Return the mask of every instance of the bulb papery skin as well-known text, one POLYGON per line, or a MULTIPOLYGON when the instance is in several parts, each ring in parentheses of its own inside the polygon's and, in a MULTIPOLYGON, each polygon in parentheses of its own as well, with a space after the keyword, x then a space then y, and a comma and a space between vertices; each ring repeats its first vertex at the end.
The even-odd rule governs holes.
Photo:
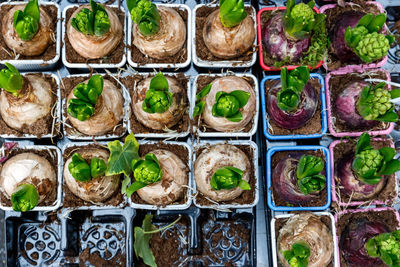
MULTIPOLYGON (((27 83, 28 89, 19 97, 15 97, 3 90, 2 91, 0 97, 0 113, 2 118, 8 126, 16 130, 22 131, 25 125, 30 126, 35 124, 40 119, 44 118, 50 113, 52 108, 53 93, 57 88, 52 88, 49 82, 44 79, 46 78, 36 75, 28 75, 24 75, 24 82, 27 83)), ((20 90, 24 91, 24 89, 20 90)))
POLYGON ((11 196, 20 185, 25 184, 30 184, 34 185, 38 192, 39 196, 38 204, 42 203, 52 192, 56 190, 57 182, 57 176, 54 168, 47 159, 31 152, 18 154, 8 159, 4 164, 0 172, 0 188, 4 193, 6 197, 10 199, 11 196))
POLYGON ((233 200, 240 196, 243 191, 239 186, 228 190, 227 189, 215 190, 211 187, 210 182, 215 171, 223 167, 229 166, 237 168, 243 171, 242 179, 249 183, 251 166, 249 159, 243 151, 233 145, 226 144, 214 145, 203 150, 196 160, 194 167, 194 176, 196 184, 198 190, 207 197, 217 202, 233 200))
POLYGON ((291 62, 297 62, 303 54, 307 51, 310 44, 310 37, 303 40, 297 40, 290 38, 285 32, 283 26, 283 14, 279 12, 279 14, 272 16, 265 24, 262 30, 262 38, 265 49, 268 54, 274 59, 280 61, 289 58, 291 62))
POLYGON ((6 15, 2 19, 2 27, 1 32, 4 40, 7 46, 17 54, 28 56, 38 56, 42 54, 53 42, 51 35, 55 34, 51 28, 52 20, 43 8, 39 6, 40 12, 40 16, 39 27, 38 31, 32 39, 28 41, 25 41, 20 38, 16 32, 13 25, 13 19, 14 13, 18 10, 24 11, 25 5, 16 5, 10 9, 6 15))
MULTIPOLYGON (((93 179, 88 182, 81 182, 76 180, 69 171, 68 167, 72 160, 72 155, 67 160, 64 165, 64 179, 65 183, 70 191, 76 196, 80 198, 85 201, 95 203, 100 203, 105 201, 109 198, 118 190, 120 181, 120 175, 115 175, 109 176, 103 175, 99 177, 93 179)), ((103 159, 106 163, 109 157, 109 152, 103 149, 93 148, 85 149, 80 149, 75 152, 78 153, 89 163, 91 158, 95 158, 103 159)))
POLYGON ((310 213, 305 213, 292 216, 279 231, 279 235, 277 241, 278 258, 281 264, 280 266, 290 267, 289 263, 283 257, 282 251, 290 250, 294 243, 302 241, 308 244, 310 248, 310 255, 308 259, 308 267, 324 267, 329 265, 333 259, 334 246, 332 234, 329 228, 317 216, 310 213))
POLYGON ((362 89, 368 84, 364 82, 354 82, 347 87, 336 99, 335 103, 335 107, 337 114, 337 119, 347 125, 348 127, 356 129, 363 128, 369 128, 373 127, 379 123, 378 121, 366 120, 358 113, 357 108, 357 102, 361 93, 362 89))
POLYGON ((188 169, 185 163, 175 154, 167 150, 162 149, 158 149, 150 152, 156 156, 159 162, 163 175, 161 181, 146 186, 136 191, 140 198, 146 202, 153 205, 168 205, 182 198, 185 191, 184 185, 188 185, 188 169))
POLYGON ((299 161, 302 155, 301 153, 292 153, 278 163, 273 170, 271 180, 272 178, 272 185, 274 189, 276 194, 280 196, 283 200, 291 204, 299 205, 300 204, 305 204, 318 197, 318 194, 313 193, 306 195, 300 191, 297 177, 296 172, 299 161))
POLYGON ((156 130, 164 130, 167 128, 169 129, 176 125, 180 121, 187 110, 188 104, 186 96, 185 98, 184 89, 180 85, 176 79, 168 76, 166 76, 169 86, 168 91, 173 94, 172 99, 172 105, 163 113, 148 113, 143 110, 142 106, 145 99, 146 93, 150 86, 150 82, 153 77, 149 77, 142 81, 137 85, 136 89, 133 94, 132 99, 132 110, 137 120, 142 124, 149 128, 156 130))
MULTIPOLYGON (((124 113, 124 101, 121 90, 116 87, 110 80, 104 79, 104 84, 102 93, 95 108, 95 112, 89 119, 85 121, 81 121, 75 118, 68 114, 68 118, 73 126, 80 132, 86 135, 93 136, 103 135, 113 130, 118 123, 123 119, 124 113)), ((73 91, 72 89, 67 99, 66 102, 67 104, 70 98, 77 98, 73 95, 73 91)), ((84 83, 87 84, 89 80, 84 81, 84 83)))
POLYGON ((232 132, 239 131, 243 130, 248 123, 253 119, 256 108, 257 103, 256 96, 254 90, 251 85, 242 78, 234 76, 228 76, 215 79, 212 83, 211 89, 209 93, 205 98, 205 108, 202 115, 201 115, 205 123, 208 126, 220 132, 232 132), (243 118, 240 122, 234 122, 230 121, 224 117, 219 117, 213 116, 212 111, 213 106, 216 102, 216 94, 221 91, 228 93, 237 90, 241 90, 250 93, 250 97, 247 103, 244 107, 239 110, 242 114, 243 118))
POLYGON ((149 57, 157 59, 164 59, 176 55, 182 48, 185 43, 187 35, 185 23, 179 13, 172 8, 161 6, 156 6, 161 17, 160 24, 160 30, 155 35, 149 36, 145 36, 140 33, 138 25, 133 23, 132 30, 132 42, 140 51, 140 52, 149 57))
POLYGON ((108 32, 101 36, 92 35, 88 35, 80 32, 73 28, 71 24, 71 19, 75 17, 83 8, 87 8, 91 10, 91 7, 88 5, 82 5, 71 15, 70 19, 67 23, 67 33, 68 39, 71 45, 76 52, 83 57, 87 59, 97 59, 105 57, 112 53, 122 40, 123 36, 123 27, 116 13, 110 8, 106 6, 104 7, 108 15, 110 22, 110 28, 108 32))
POLYGON ((281 88, 281 83, 279 82, 272 88, 268 91, 267 102, 267 110, 269 118, 273 120, 278 126, 287 129, 297 129, 307 124, 314 115, 316 111, 318 103, 318 96, 315 91, 312 87, 310 83, 307 83, 303 90, 300 94, 300 102, 297 109, 294 111, 285 111, 281 109, 278 105, 278 100, 277 95, 281 88))
POLYGON ((382 266, 383 262, 378 258, 373 258, 369 256, 365 248, 366 242, 371 238, 382 233, 390 232, 389 231, 388 227, 382 223, 378 221, 371 222, 367 218, 364 217, 351 221, 346 228, 341 234, 339 244, 339 248, 341 255, 344 259, 349 267, 353 267, 360 266, 369 267, 382 266))
POLYGON ((243 55, 253 46, 255 35, 254 21, 249 15, 237 26, 229 28, 222 25, 219 14, 219 9, 214 11, 207 17, 203 27, 203 39, 205 44, 212 54, 217 57, 223 59, 231 59, 243 55))

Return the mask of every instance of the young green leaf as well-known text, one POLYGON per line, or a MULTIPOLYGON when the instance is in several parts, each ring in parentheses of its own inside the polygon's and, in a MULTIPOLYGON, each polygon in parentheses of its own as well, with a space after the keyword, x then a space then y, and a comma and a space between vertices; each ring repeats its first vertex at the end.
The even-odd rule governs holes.
POLYGON ((223 26, 229 28, 239 25, 246 17, 247 16, 247 12, 245 10, 244 4, 243 0, 220 0, 220 20, 223 26))
POLYGON ((14 13, 13 18, 13 24, 14 28, 20 39, 24 41, 28 41, 32 39, 38 31, 39 27, 40 15, 40 11, 39 7, 38 0, 31 0, 25 5, 24 11, 18 10, 14 13))
POLYGON ((104 175, 107 168, 105 161, 102 159, 96 158, 92 158, 90 162, 91 177, 94 179, 104 175))
POLYGON ((308 259, 311 253, 309 245, 304 241, 301 241, 293 243, 292 248, 291 250, 283 251, 282 252, 283 255, 285 259, 289 264, 290 266, 303 267, 307 267, 308 265, 308 259))
POLYGON ((75 17, 71 19, 71 26, 77 31, 87 35, 95 35, 101 37, 109 31, 110 27, 110 21, 107 12, 103 6, 99 4, 92 0, 90 0, 91 11, 87 8, 83 8, 75 17))
POLYGON ((226 166, 216 170, 211 179, 210 182, 211 187, 215 190, 227 189, 228 190, 233 189, 239 186, 242 190, 251 190, 251 188, 247 181, 246 181, 242 179, 243 175, 243 171, 237 168, 230 166, 226 166))
POLYGON ((142 35, 147 36, 155 35, 160 29, 160 20, 161 18, 155 4, 148 0, 127 0, 127 4, 133 23, 137 24, 140 32, 142 35))
POLYGON ((27 211, 31 210, 38 204, 39 196, 38 192, 35 186, 34 186, 30 184, 21 184, 15 191, 11 196, 12 207, 14 211, 26 212, 27 211))
POLYGON ((195 118, 201 114, 203 113, 205 106, 205 101, 201 101, 197 103, 196 104, 194 108, 193 114, 193 118, 195 118))
POLYGON ((392 267, 396 267, 400 266, 400 229, 391 233, 384 233, 373 237, 368 240, 365 245, 365 248, 369 256, 373 258, 379 258, 387 265, 392 267))
POLYGON ((91 167, 82 156, 78 153, 74 153, 72 156, 71 161, 68 166, 68 169, 72 176, 78 181, 83 182, 87 182, 91 180, 92 179, 91 172, 91 167))
POLYGON ((199 101, 203 98, 208 95, 211 90, 212 86, 212 83, 209 84, 202 89, 196 96, 196 101, 199 101))
POLYGON ((297 166, 296 174, 298 181, 298 185, 301 192, 305 195, 307 195, 314 192, 318 192, 325 188, 326 180, 326 176, 321 174, 324 167, 324 163, 322 159, 318 157, 310 155, 302 155, 297 166))
POLYGON ((149 88, 146 92, 146 95, 142 107, 143 110, 148 113, 157 113, 161 114, 167 111, 173 102, 173 94, 168 91, 169 87, 168 81, 160 71, 156 76, 151 79, 149 88))
POLYGON ((229 120, 233 122, 238 122, 242 120, 242 114, 239 110, 244 107, 247 103, 250 97, 250 93, 240 90, 236 90, 229 93, 222 91, 217 92, 216 97, 216 101, 212 108, 212 115, 216 117, 224 117, 229 120))
POLYGON ((20 96, 19 95, 19 91, 22 89, 24 81, 23 78, 15 67, 9 63, 5 63, 6 68, 2 69, 0 72, 0 88, 2 88, 16 97, 20 96))

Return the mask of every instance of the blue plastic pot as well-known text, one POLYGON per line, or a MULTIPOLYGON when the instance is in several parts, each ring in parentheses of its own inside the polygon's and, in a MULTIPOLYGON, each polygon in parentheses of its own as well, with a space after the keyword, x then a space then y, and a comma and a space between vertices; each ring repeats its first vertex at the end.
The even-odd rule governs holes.
POLYGON ((330 154, 329 150, 325 147, 321 146, 281 146, 270 148, 267 153, 267 164, 266 168, 267 174, 267 202, 268 206, 271 210, 278 211, 317 211, 324 210, 328 209, 331 203, 331 181, 330 154), (306 207, 297 206, 297 207, 280 206, 276 206, 273 200, 272 193, 272 187, 271 183, 272 177, 272 171, 271 160, 274 153, 281 151, 315 151, 317 150, 322 150, 325 156, 326 185, 327 195, 326 204, 322 206, 306 207))
POLYGON ((317 78, 321 85, 320 99, 321 105, 320 109, 321 111, 321 131, 317 133, 306 135, 302 134, 298 135, 293 134, 291 135, 276 135, 269 133, 268 123, 266 118, 267 118, 266 98, 265 93, 265 85, 266 81, 271 80, 280 80, 280 75, 276 75, 268 76, 264 77, 260 85, 261 107, 263 122, 263 129, 265 137, 270 140, 277 140, 298 139, 319 138, 326 134, 327 130, 327 117, 326 108, 325 89, 325 85, 324 78, 319 74, 311 73, 309 78, 317 78))

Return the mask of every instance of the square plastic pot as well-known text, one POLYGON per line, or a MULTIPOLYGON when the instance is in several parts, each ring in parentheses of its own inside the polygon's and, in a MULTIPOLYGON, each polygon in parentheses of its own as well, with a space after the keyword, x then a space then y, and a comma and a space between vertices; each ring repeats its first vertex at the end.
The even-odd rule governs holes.
MULTIPOLYGON (((258 49, 259 61, 262 69, 266 71, 280 71, 285 66, 288 70, 292 70, 298 67, 300 65, 288 65, 280 67, 270 66, 269 66, 264 63, 263 50, 262 32, 261 17, 263 12, 279 10, 286 10, 286 9, 285 5, 281 7, 266 7, 259 10, 257 14, 257 27, 258 45, 258 49)), ((320 68, 323 62, 322 60, 318 65, 313 68, 309 66, 310 70, 320 68)), ((320 13, 319 9, 317 7, 313 7, 316 12, 316 13, 320 13)))
POLYGON ((302 134, 294 135, 274 135, 269 132, 267 107, 267 103, 265 93, 266 89, 265 87, 265 83, 270 80, 280 80, 280 75, 272 75, 264 77, 260 84, 261 92, 260 90, 261 98, 262 119, 263 123, 263 131, 266 138, 270 140, 286 140, 315 138, 319 138, 326 134, 327 130, 327 119, 326 110, 325 89, 325 85, 324 78, 319 74, 315 73, 311 73, 309 78, 314 78, 318 79, 321 85, 320 96, 321 108, 320 106, 321 114, 321 129, 320 133, 308 134, 309 135, 302 134))
MULTIPOLYGON (((74 5, 69 5, 64 8, 62 16, 63 20, 62 21, 62 39, 63 43, 62 50, 62 61, 64 65, 68 68, 74 69, 87 70, 90 68, 96 69, 100 68, 109 69, 116 68, 120 68, 124 66, 126 62, 126 48, 124 50, 124 54, 120 62, 112 64, 113 63, 76 63, 68 61, 66 55, 66 49, 65 40, 67 21, 67 11, 72 8, 81 6, 74 3, 74 5)), ((127 39, 126 32, 126 18, 124 18, 124 22, 123 29, 124 36, 121 41, 125 47, 126 47, 126 37, 127 39)), ((118 8, 125 14, 126 13, 125 9, 121 6, 115 5, 108 5, 109 7, 118 8)), ((117 45, 120 46, 121 44, 117 45)))
MULTIPOLYGON (((346 70, 359 69, 357 68, 366 69, 380 68, 385 65, 388 59, 388 57, 386 56, 382 58, 382 59, 375 63, 363 64, 356 65, 350 64, 340 68, 336 69, 330 69, 327 65, 326 61, 324 61, 323 66, 327 71, 332 71, 344 69, 346 70)), ((385 9, 384 8, 381 3, 373 1, 369 1, 365 3, 369 4, 376 5, 381 13, 386 13, 385 9)), ((328 5, 323 5, 320 9, 321 14, 322 13, 326 13, 327 10, 333 8, 337 6, 337 4, 326 4, 328 5)), ((350 3, 346 3, 346 5, 357 5, 354 3, 348 2, 350 3)))
MULTIPOLYGON (((4 60, 0 60, 0 65, 4 65, 5 62, 9 63, 16 67, 18 70, 25 71, 31 71, 46 70, 53 69, 56 65, 60 58, 61 52, 60 53, 61 47, 61 31, 60 27, 61 23, 61 12, 60 7, 57 3, 53 2, 39 2, 39 6, 55 6, 57 9, 57 20, 55 40, 56 44, 56 53, 55 57, 47 61, 40 59, 22 59, 4 60)), ((0 4, 0 8, 5 5, 23 5, 29 2, 10 1, 12 2, 5 2, 0 4)))
MULTIPOLYGON (((347 137, 345 136, 353 137, 357 137, 361 135, 364 131, 352 132, 337 132, 334 126, 334 119, 332 115, 332 107, 333 103, 331 103, 330 95, 331 95, 329 82, 332 77, 336 75, 341 75, 348 74, 356 72, 360 73, 364 73, 367 71, 356 65, 354 68, 344 68, 327 74, 325 79, 326 97, 327 114, 329 131, 333 136, 338 137, 347 137)), ((394 123, 389 123, 388 129, 380 130, 369 131, 369 135, 388 135, 393 131, 394 127, 394 123)), ((369 71, 373 72, 378 71, 385 73, 388 81, 390 81, 390 75, 387 71, 383 69, 369 71)), ((388 84, 388 90, 391 90, 391 85, 388 84)))
POLYGON ((269 149, 267 153, 266 175, 267 183, 267 203, 269 208, 274 211, 319 211, 328 209, 331 203, 331 180, 330 155, 329 151, 326 147, 320 146, 277 146, 269 149), (287 151, 317 151, 322 150, 325 156, 326 183, 327 196, 325 205, 321 206, 306 207, 298 206, 291 206, 293 207, 285 206, 276 206, 273 199, 272 188, 272 157, 276 152, 287 151))
MULTIPOLYGON (((174 62, 166 63, 153 63, 141 64, 132 60, 132 53, 131 49, 127 48, 128 61, 129 65, 135 68, 159 69, 175 69, 184 68, 190 65, 191 61, 191 42, 192 31, 191 33, 192 28, 189 26, 192 20, 191 19, 192 14, 190 9, 188 5, 182 4, 165 4, 157 3, 157 6, 163 6, 173 8, 178 8, 187 11, 188 16, 187 17, 187 34, 186 38, 187 58, 185 62, 181 63, 172 63, 174 62)), ((128 28, 127 32, 128 38, 128 47, 133 46, 132 41, 132 31, 133 23, 128 11, 128 28)))
MULTIPOLYGON (((338 196, 337 195, 336 189, 335 174, 335 159, 334 150, 335 146, 343 142, 347 144, 348 140, 337 140, 335 141, 334 141, 330 144, 329 149, 331 156, 330 160, 331 160, 330 166, 331 168, 331 186, 332 202, 337 202, 340 206, 344 207, 351 206, 356 206, 358 207, 363 205, 368 204, 368 206, 375 205, 386 205, 386 203, 382 201, 377 200, 369 201, 358 201, 342 202, 338 196)), ((398 178, 396 172, 395 175, 395 188, 396 196, 398 195, 399 183, 398 178)), ((374 138, 371 140, 376 141, 381 141, 385 139, 380 138, 374 138)), ((391 141, 390 147, 395 148, 393 141, 391 141)))
MULTIPOLYGON (((57 177, 57 189, 56 200, 54 204, 50 206, 37 206, 30 211, 47 211, 47 212, 56 210, 61 206, 62 190, 62 171, 63 161, 60 149, 59 148, 55 146, 41 145, 33 145, 21 143, 18 143, 18 148, 22 150, 22 154, 24 149, 25 150, 47 151, 51 150, 56 153, 57 161, 57 166, 54 166, 57 177)), ((10 206, 4 206, 0 201, 0 209, 6 211, 13 211, 12 207, 10 206)))
MULTIPOLYGON (((219 132, 214 130, 205 132, 198 128, 194 122, 193 126, 193 133, 197 133, 199 137, 203 138, 208 137, 221 137, 228 138, 247 137, 251 137, 256 133, 258 124, 259 104, 259 91, 257 78, 254 75, 245 73, 241 74, 236 73, 232 76, 243 77, 245 77, 253 80, 254 85, 254 89, 256 97, 256 108, 255 113, 251 122, 249 122, 253 124, 250 130, 247 132, 239 131, 241 132, 219 132)), ((196 101, 196 96, 198 88, 197 87, 197 81, 200 76, 207 76, 217 78, 222 77, 231 76, 233 75, 228 73, 226 74, 199 74, 195 79, 193 83, 193 87, 191 97, 191 101, 192 103, 190 111, 190 115, 192 120, 194 119, 192 117, 196 101)))
MULTIPOLYGON (((255 64, 257 56, 255 51, 253 52, 252 59, 248 61, 230 60, 225 60, 221 59, 220 61, 212 61, 200 59, 197 55, 196 50, 197 52, 196 43, 196 14, 198 9, 204 6, 211 7, 216 7, 220 5, 216 4, 198 4, 193 10, 192 23, 192 45, 193 47, 192 52, 193 62, 196 66, 200 67, 209 68, 250 68, 255 64)), ((254 27, 256 30, 256 11, 253 6, 249 5, 245 5, 245 7, 250 7, 253 12, 252 18, 254 22, 254 27)), ((257 45, 257 41, 255 37, 253 46, 256 47, 257 45)))
MULTIPOLYGON (((271 221, 271 235, 272 253, 273 267, 278 267, 277 247, 277 243, 276 228, 276 221, 279 219, 288 219, 297 214, 279 214, 281 215, 276 215, 271 221)), ((336 231, 335 220, 332 214, 328 212, 313 212, 313 214, 320 217, 324 216, 328 216, 331 222, 330 224, 331 228, 333 243, 334 247, 333 260, 333 266, 335 267, 339 267, 340 263, 338 252, 338 247, 336 235, 336 231)))
POLYGON ((225 211, 232 209, 242 209, 251 208, 257 205, 259 200, 259 189, 260 191, 259 183, 258 160, 258 148, 257 144, 252 141, 242 140, 219 141, 213 140, 203 140, 193 146, 193 157, 192 161, 193 161, 192 167, 193 191, 193 195, 196 196, 197 193, 201 193, 197 189, 195 180, 194 175, 194 165, 196 161, 196 150, 202 147, 209 145, 225 144, 249 146, 253 151, 253 158, 249 159, 254 168, 255 187, 254 192, 254 202, 247 204, 228 204, 208 205, 204 205, 197 203, 195 196, 193 201, 196 207, 206 209, 214 209, 218 210, 225 211))

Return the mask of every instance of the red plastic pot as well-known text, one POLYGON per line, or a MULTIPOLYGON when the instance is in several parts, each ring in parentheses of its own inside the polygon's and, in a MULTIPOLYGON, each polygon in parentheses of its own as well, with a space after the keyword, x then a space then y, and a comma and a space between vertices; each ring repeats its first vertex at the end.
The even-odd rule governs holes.
MULTIPOLYGON (((264 63, 263 55, 263 51, 261 31, 261 17, 262 13, 266 11, 281 10, 286 10, 286 7, 266 7, 258 11, 257 16, 257 27, 258 43, 259 61, 261 66, 263 70, 268 71, 279 71, 284 67, 285 67, 289 70, 293 70, 299 66, 297 65, 293 65, 283 66, 278 68, 274 66, 269 66, 264 63)), ((318 69, 323 63, 322 59, 319 64, 313 68, 309 66, 310 70, 314 69, 318 69)), ((316 13, 320 13, 319 9, 317 7, 313 7, 316 12, 316 13)))

